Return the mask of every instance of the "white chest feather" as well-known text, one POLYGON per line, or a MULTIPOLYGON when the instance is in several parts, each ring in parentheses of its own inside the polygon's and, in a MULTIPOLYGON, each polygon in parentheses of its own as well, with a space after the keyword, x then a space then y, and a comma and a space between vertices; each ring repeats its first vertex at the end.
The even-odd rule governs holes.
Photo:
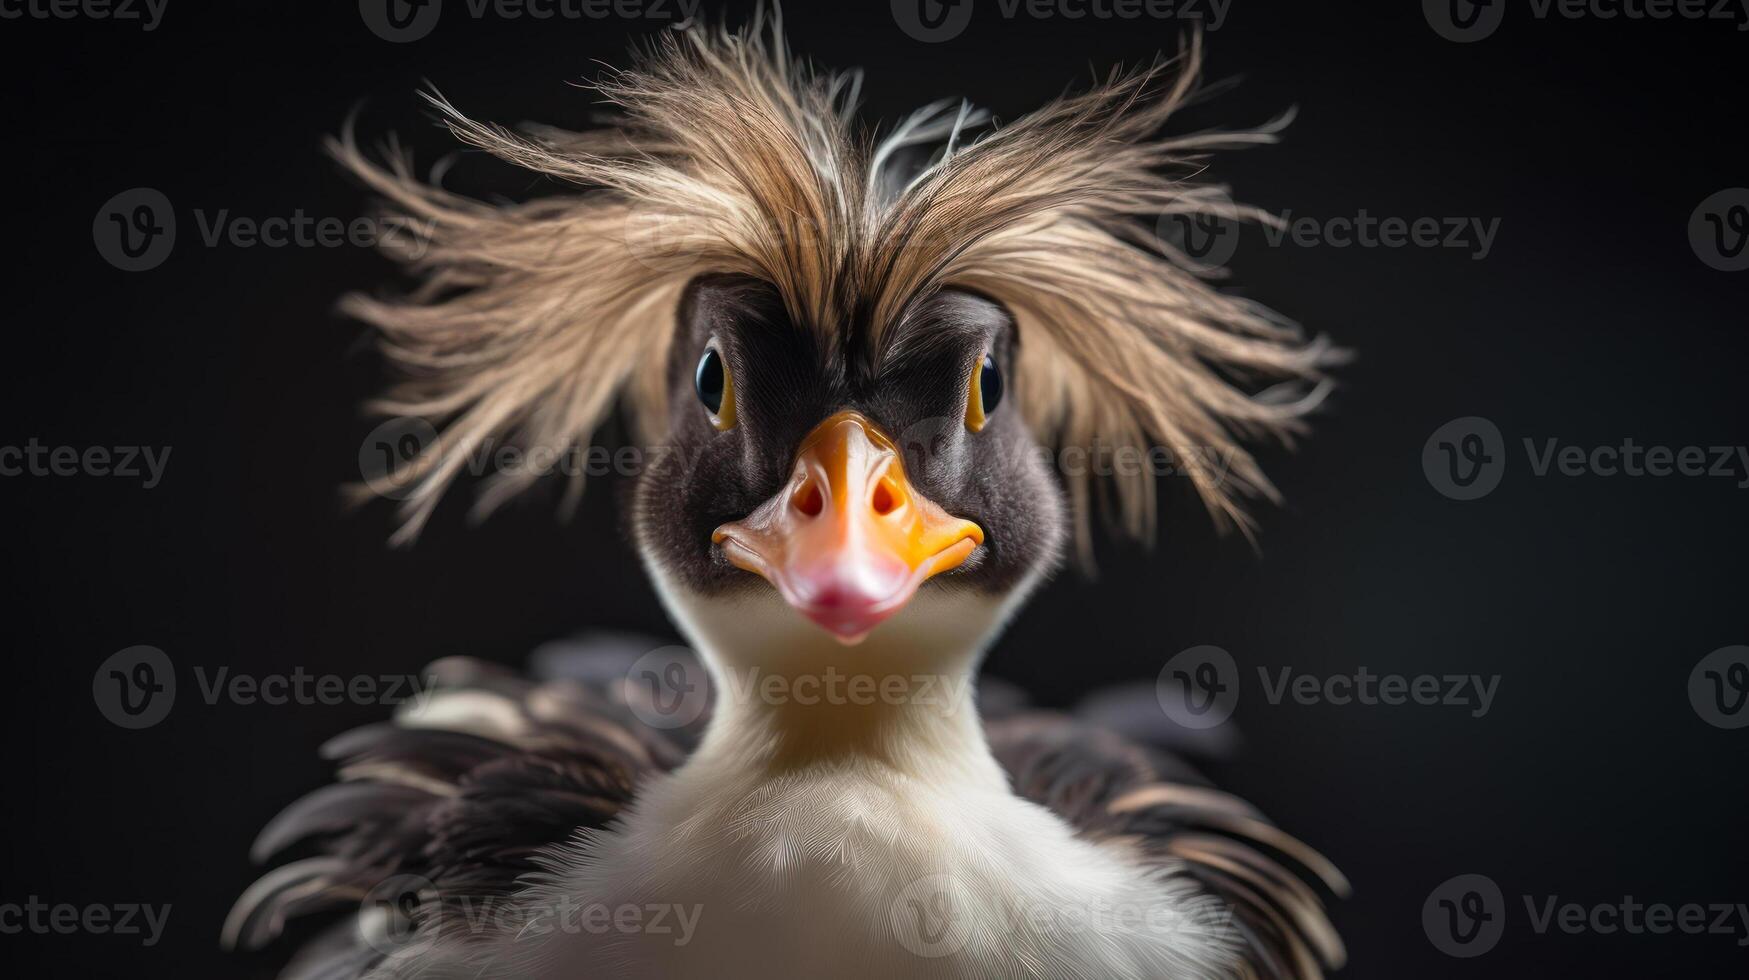
POLYGON ((456 930, 405 964, 409 976, 524 976, 550 980, 681 977, 753 978, 1147 980, 1232 976, 1233 937, 1223 909, 1181 880, 1132 862, 1120 843, 1085 841, 1054 814, 1014 795, 989 749, 970 695, 926 703, 806 706, 735 694, 729 671, 754 667, 796 681, 809 671, 936 677, 936 691, 965 692, 980 645, 1006 611, 962 599, 921 600, 854 650, 817 642, 819 631, 760 603, 718 607, 669 592, 671 610, 712 655, 717 709, 702 745, 683 767, 640 787, 636 802, 612 830, 582 834, 550 855, 549 873, 517 895, 515 912, 456 942, 456 930), (963 632, 954 656, 929 653, 923 641, 963 632))
POLYGON ((998 788, 979 787, 948 793, 890 772, 850 766, 734 788, 686 771, 649 788, 621 831, 593 835, 566 847, 550 879, 520 896, 522 910, 490 944, 484 958, 468 956, 468 971, 547 978, 654 977, 764 978, 810 976, 858 978, 1139 978, 1228 976, 1230 941, 1219 909, 1198 905, 1184 886, 1148 877, 1116 848, 1080 841, 1053 815, 998 788))

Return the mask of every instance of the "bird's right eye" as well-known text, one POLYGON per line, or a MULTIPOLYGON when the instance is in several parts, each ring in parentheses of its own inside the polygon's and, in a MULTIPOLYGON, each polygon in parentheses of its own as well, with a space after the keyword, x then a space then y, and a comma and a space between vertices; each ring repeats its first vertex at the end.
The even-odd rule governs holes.
POLYGON ((695 370, 695 389, 700 401, 709 412, 712 425, 721 431, 727 431, 735 426, 735 411, 733 385, 726 362, 715 346, 709 346, 703 353, 695 370))
POLYGON ((987 420, 988 413, 993 412, 1002 399, 1004 388, 1002 376, 992 354, 984 353, 972 369, 971 384, 967 402, 965 421, 968 429, 973 432, 981 431, 987 420))

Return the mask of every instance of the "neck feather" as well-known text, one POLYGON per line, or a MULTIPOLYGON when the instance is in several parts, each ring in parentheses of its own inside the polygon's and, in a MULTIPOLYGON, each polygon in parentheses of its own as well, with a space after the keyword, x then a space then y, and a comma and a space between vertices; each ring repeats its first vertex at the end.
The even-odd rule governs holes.
POLYGON ((856 645, 846 646, 787 607, 774 593, 716 599, 665 590, 668 606, 711 668, 716 707, 710 727, 686 770, 751 774, 776 780, 818 769, 871 768, 933 782, 1002 786, 1004 778, 985 741, 974 694, 976 665, 1005 618, 1010 604, 1001 597, 944 591, 923 595, 856 645))

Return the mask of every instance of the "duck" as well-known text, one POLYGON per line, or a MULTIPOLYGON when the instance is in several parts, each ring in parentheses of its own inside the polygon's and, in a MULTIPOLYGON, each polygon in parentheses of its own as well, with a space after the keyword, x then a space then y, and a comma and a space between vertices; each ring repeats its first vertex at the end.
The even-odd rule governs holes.
MULTIPOLYGON (((402 152, 364 153, 348 128, 327 147, 393 214, 431 229, 424 250, 399 253, 418 285, 401 296, 350 295, 343 308, 374 329, 403 378, 374 406, 388 417, 429 420, 436 437, 396 473, 400 543, 412 542, 473 454, 499 444, 563 454, 623 415, 649 452, 624 509, 643 569, 686 644, 664 648, 603 636, 538 651, 527 672, 453 656, 429 667, 432 691, 323 747, 340 778, 293 804, 260 833, 253 858, 291 857, 245 889, 222 930, 226 946, 255 950, 305 921, 326 921, 293 954, 285 977, 1319 978, 1346 958, 1326 905, 1349 887, 1333 864, 1156 743, 975 678, 983 657, 1032 594, 1071 560, 1090 561, 1095 525, 1144 540, 1154 532, 1158 458, 1227 460, 1223 473, 1188 468, 1215 522, 1248 530, 1247 502, 1277 496, 1246 443, 1294 439, 1328 390, 1339 351, 1264 306, 1220 292, 1136 215, 1256 216, 1199 177, 1211 151, 1274 141, 1280 127, 1161 136, 1168 118, 1197 92, 1202 42, 1139 70, 1117 71, 1006 125, 960 101, 928 104, 875 138, 858 119, 862 75, 820 71, 789 52, 778 17, 735 28, 686 25, 663 33, 595 85, 614 119, 586 132, 477 122, 433 90, 425 96, 460 142, 576 189, 523 202, 479 201, 420 178, 402 152), (1106 476, 1062 465, 1063 448, 1095 446, 1119 461, 1106 476)), ((486 513, 539 479, 524 468, 485 479, 476 508, 486 513)), ((561 495, 568 508, 583 489, 575 473, 561 495)))

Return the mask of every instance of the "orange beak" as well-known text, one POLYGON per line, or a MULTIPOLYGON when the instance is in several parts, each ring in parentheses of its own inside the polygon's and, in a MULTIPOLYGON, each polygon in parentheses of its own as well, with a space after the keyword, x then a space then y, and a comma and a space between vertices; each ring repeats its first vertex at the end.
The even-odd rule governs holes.
POLYGON ((962 564, 985 538, 982 529, 973 522, 955 518, 910 486, 897 446, 874 422, 852 410, 829 416, 804 438, 786 486, 747 517, 718 527, 711 536, 732 564, 767 578, 790 604, 849 645, 861 641, 873 627, 902 608, 926 579, 962 564))

